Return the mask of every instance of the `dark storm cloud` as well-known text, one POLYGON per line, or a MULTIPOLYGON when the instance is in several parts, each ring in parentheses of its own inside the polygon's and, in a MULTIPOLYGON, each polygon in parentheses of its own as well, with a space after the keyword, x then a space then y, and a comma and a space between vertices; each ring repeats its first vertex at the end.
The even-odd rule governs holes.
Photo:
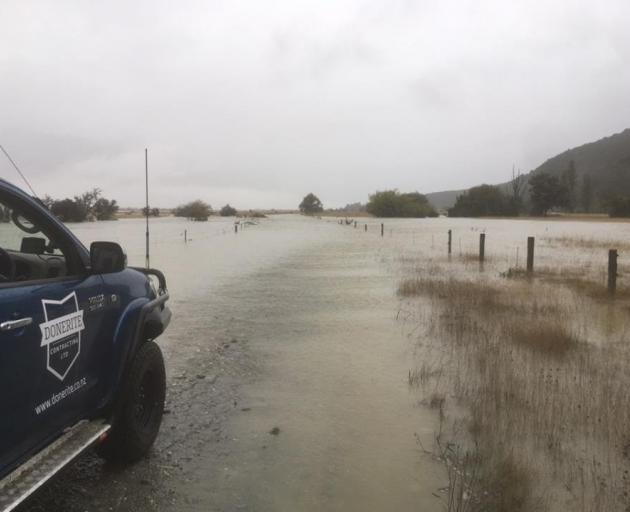
MULTIPOLYGON (((269 2, 213 1, 95 3, 8 1, 0 5, 0 141, 23 167, 41 193, 67 196, 97 185, 126 205, 142 203, 143 148, 149 146, 154 203, 167 206, 198 196, 215 204, 229 202, 242 206, 293 207, 306 192, 314 190, 328 205, 363 200, 375 189, 390 187, 428 191, 504 180, 514 164, 528 170, 556 152, 624 129, 630 116, 629 85, 630 36, 626 26, 630 5, 624 1, 592 2, 556 0, 546 2, 462 1, 305 1, 269 2)), ((0 174, 15 179, 7 162, 0 164, 0 174)))

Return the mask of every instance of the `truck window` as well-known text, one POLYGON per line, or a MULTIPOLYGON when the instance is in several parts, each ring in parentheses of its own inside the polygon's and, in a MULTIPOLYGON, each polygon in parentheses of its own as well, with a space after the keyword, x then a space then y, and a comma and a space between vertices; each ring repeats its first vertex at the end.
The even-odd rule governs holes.
POLYGON ((45 227, 36 222, 25 208, 20 211, 0 197, 0 284, 61 277, 68 275, 66 256, 54 237, 49 236, 45 227))

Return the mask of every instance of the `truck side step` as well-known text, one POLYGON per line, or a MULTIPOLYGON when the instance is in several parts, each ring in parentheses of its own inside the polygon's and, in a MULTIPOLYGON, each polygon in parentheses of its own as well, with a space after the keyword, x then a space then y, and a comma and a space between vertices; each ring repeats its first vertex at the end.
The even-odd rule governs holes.
POLYGON ((0 512, 8 512, 14 509, 86 449, 96 442, 99 438, 107 433, 111 427, 101 420, 90 421, 84 420, 65 431, 63 435, 0 481, 0 512))

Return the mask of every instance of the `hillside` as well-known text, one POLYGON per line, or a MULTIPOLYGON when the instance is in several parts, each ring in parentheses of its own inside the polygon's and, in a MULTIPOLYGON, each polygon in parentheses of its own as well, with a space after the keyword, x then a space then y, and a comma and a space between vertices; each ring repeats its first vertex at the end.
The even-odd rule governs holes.
POLYGON ((453 206, 455 203, 457 196, 461 194, 467 190, 461 189, 463 190, 454 190, 437 192, 425 194, 430 202, 436 209, 441 210, 447 209, 453 206))
MULTIPOLYGON (((574 161, 579 183, 584 175, 590 175, 596 196, 600 204, 603 199, 612 195, 630 195, 630 129, 626 129, 620 133, 568 150, 549 159, 528 174, 530 176, 536 173, 545 172, 559 177, 568 168, 570 161, 574 161)), ((426 194, 427 197, 436 208, 441 209, 451 207, 455 202, 457 196, 465 190, 453 190, 426 194)), ((503 183, 498 186, 507 185, 503 183)))

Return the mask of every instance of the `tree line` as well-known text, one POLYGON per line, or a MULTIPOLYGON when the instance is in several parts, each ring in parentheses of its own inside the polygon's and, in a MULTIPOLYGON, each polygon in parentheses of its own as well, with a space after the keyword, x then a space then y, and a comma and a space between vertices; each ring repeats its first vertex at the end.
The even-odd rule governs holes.
MULTIPOLYGON (((379 217, 399 217, 408 218, 437 217, 438 213, 428 200, 426 196, 418 192, 402 193, 397 190, 387 190, 385 191, 378 191, 370 195, 365 210, 372 215, 379 217)), ((303 199, 299 206, 300 213, 311 215, 321 213, 324 209, 321 200, 314 193, 309 193, 303 199)), ((356 207, 362 209, 361 204, 356 207)))
MULTIPOLYGON (((209 204, 202 200, 199 199, 180 205, 174 209, 173 214, 174 216, 187 218, 192 220, 203 221, 207 221, 209 217, 215 213, 210 204, 209 204)), ((238 211, 228 203, 219 210, 218 214, 223 217, 238 216, 238 211)), ((262 214, 254 214, 254 216, 262 216, 262 214)))
MULTIPOLYGON (((447 213, 452 217, 513 216, 528 214, 536 216, 545 216, 552 210, 589 213, 593 211, 596 198, 591 176, 587 174, 578 179, 575 163, 570 161, 568 167, 558 176, 545 172, 538 172, 527 177, 519 173, 513 173, 512 178, 506 187, 501 187, 484 184, 470 189, 457 197, 455 204, 447 213)), ((610 197, 600 198, 603 208, 612 216, 630 216, 630 198, 610 197)))
POLYGON ((97 187, 73 198, 68 198, 57 200, 46 194, 42 200, 43 205, 48 209, 63 222, 83 222, 89 220, 112 220, 116 218, 116 214, 119 208, 116 200, 110 200, 102 196, 102 191, 97 187))

